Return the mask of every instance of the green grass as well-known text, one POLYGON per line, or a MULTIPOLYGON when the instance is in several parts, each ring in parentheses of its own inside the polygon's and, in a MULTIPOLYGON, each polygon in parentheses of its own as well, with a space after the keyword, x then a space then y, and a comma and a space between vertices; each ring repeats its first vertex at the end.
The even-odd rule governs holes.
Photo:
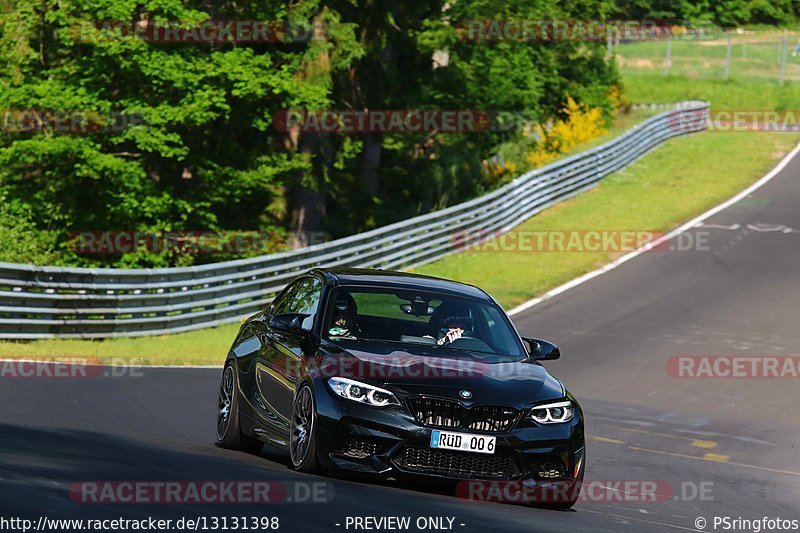
POLYGON ((67 358, 88 358, 91 362, 101 361, 105 364, 124 365, 222 365, 239 326, 238 322, 214 328, 208 328, 190 332, 159 336, 108 339, 102 340, 52 339, 29 341, 0 341, 0 357, 31 359, 67 358))
MULTIPOLYGON (((800 140, 800 135, 749 132, 745 133, 708 133, 674 139, 630 167, 605 179, 595 188, 549 209, 519 226, 516 230, 527 231, 620 229, 667 231, 735 194, 760 177, 800 140)), ((493 244, 489 243, 482 249, 451 256, 415 270, 420 273, 448 278, 478 285, 490 292, 508 309, 611 261, 621 254, 610 252, 566 252, 560 253, 492 250, 493 244)))
MULTIPOLYGON (((732 35, 731 57, 729 75, 730 79, 760 80, 777 84, 781 73, 780 59, 782 51, 781 44, 781 33, 757 35, 732 35)), ((670 74, 695 78, 724 78, 724 69, 727 51, 727 43, 725 38, 710 40, 676 40, 672 42, 670 74)), ((621 72, 626 80, 639 76, 664 75, 666 63, 667 42, 664 40, 637 42, 622 45, 614 49, 621 72)), ((798 40, 798 34, 786 34, 788 48, 784 73, 784 80, 800 80, 800 56, 792 56, 791 51, 798 40)))
POLYGON ((672 77, 666 78, 656 75, 650 75, 625 80, 626 95, 632 102, 647 103, 674 102, 689 99, 698 99, 710 101, 713 109, 740 110, 797 110, 800 105, 800 83, 788 83, 782 86, 769 82, 732 80, 694 79, 683 77, 672 77))
MULTIPOLYGON (((708 41, 674 41, 672 47, 672 64, 669 77, 664 75, 666 41, 630 43, 615 48, 615 53, 624 82, 626 96, 633 102, 642 103, 672 102, 688 99, 702 99, 710 101, 713 109, 768 110, 795 110, 800 102, 800 56, 787 55, 784 85, 779 85, 780 69, 778 61, 778 43, 781 35, 777 33, 758 36, 751 35, 733 36, 733 42, 729 80, 724 80, 724 65, 727 45, 724 39, 708 41)), ((787 39, 790 50, 797 42, 798 34, 788 34, 787 39)))

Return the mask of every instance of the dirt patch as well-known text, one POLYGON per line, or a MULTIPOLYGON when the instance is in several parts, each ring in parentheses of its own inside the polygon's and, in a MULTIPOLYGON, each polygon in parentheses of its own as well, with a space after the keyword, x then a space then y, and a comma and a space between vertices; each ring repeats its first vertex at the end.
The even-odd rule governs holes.
POLYGON ((617 56, 619 64, 636 68, 655 68, 653 60, 644 58, 632 59, 627 59, 623 56, 617 56))
MULTIPOLYGON (((777 45, 780 41, 782 34, 777 32, 776 34, 758 37, 743 37, 736 35, 732 35, 732 44, 735 46, 743 43, 750 44, 773 44, 777 45)), ((701 46, 727 46, 727 41, 724 39, 706 40, 708 41, 700 40, 696 42, 701 46)), ((797 35, 789 34, 787 37, 789 43, 797 39, 797 35)))

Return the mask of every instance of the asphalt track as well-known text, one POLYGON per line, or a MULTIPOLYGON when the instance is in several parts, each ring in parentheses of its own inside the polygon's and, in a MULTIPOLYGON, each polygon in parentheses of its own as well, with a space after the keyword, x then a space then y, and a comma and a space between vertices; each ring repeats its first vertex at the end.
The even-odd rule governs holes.
POLYGON ((599 483, 624 480, 656 482, 660 496, 656 502, 625 501, 612 489, 595 490, 593 496, 566 513, 514 505, 470 501, 453 496, 451 487, 367 482, 306 476, 288 471, 285 456, 266 449, 258 456, 221 450, 213 445, 215 399, 219 370, 144 369, 136 376, 83 379, 1 379, 0 389, 0 517, 96 518, 279 516, 281 531, 355 531, 345 527, 348 516, 404 516, 417 517, 439 516, 454 517, 453 531, 657 531, 696 530, 696 518, 705 518, 707 531, 714 531, 713 517, 800 519, 800 397, 797 379, 678 379, 667 373, 667 360, 678 355, 785 355, 800 352, 800 159, 796 156, 779 175, 759 190, 684 234, 681 242, 703 242, 703 249, 649 252, 513 318, 523 334, 553 339, 562 347, 562 359, 546 365, 576 393, 588 415, 588 479, 599 483), (284 502, 266 505, 85 505, 70 500, 67 489, 78 480, 256 480, 325 482, 329 503, 284 502))

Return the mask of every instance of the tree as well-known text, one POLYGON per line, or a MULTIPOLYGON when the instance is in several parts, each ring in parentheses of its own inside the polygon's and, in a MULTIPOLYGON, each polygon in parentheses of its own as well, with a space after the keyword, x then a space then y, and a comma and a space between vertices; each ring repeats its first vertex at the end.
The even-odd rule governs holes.
MULTIPOLYGON (((344 55, 333 64, 347 64, 353 30, 343 25, 326 43, 289 41, 241 44, 226 42, 157 42, 128 34, 114 22, 132 22, 140 26, 181 20, 184 27, 212 19, 284 21, 304 20, 323 9, 316 0, 261 6, 225 3, 191 6, 177 0, 138 2, 119 0, 100 4, 88 0, 28 2, 13 0, 1 19, 0 60, 6 67, 1 74, 0 109, 97 114, 101 122, 115 112, 140 119, 130 128, 63 133, 49 128, 27 132, 10 131, 0 139, 0 188, 30 207, 38 226, 56 230, 62 239, 69 230, 126 229, 145 231, 218 228, 284 229, 284 188, 294 185, 297 176, 311 168, 309 158, 285 146, 285 136, 272 128, 272 117, 281 109, 327 106, 330 81, 323 76, 301 76, 305 66, 324 46, 330 56, 344 55)), ((176 257, 147 255, 122 258, 121 263, 164 265, 175 263, 176 257)), ((88 258, 74 258, 77 262, 92 263, 88 258)))
POLYGON ((48 125, 21 132, 27 122, 12 123, 0 137, 0 191, 28 211, 35 226, 61 241, 64 262, 89 265, 164 266, 223 259, 227 256, 198 258, 171 252, 85 258, 63 248, 70 231, 123 229, 149 232, 206 229, 257 230, 304 235, 321 230, 340 237, 475 197, 491 187, 481 175, 482 162, 494 155, 503 143, 520 137, 520 126, 558 116, 568 94, 583 103, 611 111, 610 91, 619 82, 614 66, 604 59, 604 42, 504 40, 470 40, 463 35, 464 20, 538 20, 606 18, 614 5, 606 0, 581 0, 561 5, 543 0, 390 2, 383 0, 309 0, 257 3, 162 0, 94 0, 9 0, 0 17, 0 60, 6 67, 0 74, 0 109, 35 112, 48 123, 55 112, 87 118, 70 132, 48 125), (292 110, 312 112, 324 110, 471 110, 481 113, 505 112, 516 120, 512 128, 496 127, 479 133, 319 131, 277 126, 276 118, 292 110), (278 29, 267 42, 218 40, 195 42, 185 36, 214 21, 271 21, 278 29), (182 32, 183 39, 164 39, 164 29, 182 32))

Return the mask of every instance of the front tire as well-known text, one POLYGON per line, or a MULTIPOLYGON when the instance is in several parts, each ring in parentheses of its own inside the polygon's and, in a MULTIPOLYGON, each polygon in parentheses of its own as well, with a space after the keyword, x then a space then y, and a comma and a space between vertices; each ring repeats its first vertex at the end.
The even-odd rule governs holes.
MULTIPOLYGON (((554 503, 550 503, 543 506, 546 509, 563 511, 570 510, 577 503, 579 494, 560 502, 554 503)), ((572 491, 579 493, 579 489, 574 489, 573 487, 572 491)))
MULTIPOLYGON (((543 506, 544 508, 552 510, 559 510, 564 511, 569 510, 576 504, 579 499, 584 479, 585 469, 581 469, 579 475, 573 482, 570 488, 567 492, 568 496, 562 500, 550 503, 543 506)), ((585 451, 584 453, 583 459, 585 462, 585 451)))
POLYGON ((262 447, 262 443, 258 440, 242 433, 239 422, 239 412, 238 375, 234 361, 230 358, 224 367, 219 390, 217 414, 217 446, 228 449, 244 451, 251 453, 257 453, 262 447))
POLYGON ((295 397, 291 420, 289 449, 290 453, 290 465, 292 469, 307 473, 321 473, 322 469, 316 456, 316 428, 317 418, 315 401, 311 387, 305 383, 298 391, 295 397))

